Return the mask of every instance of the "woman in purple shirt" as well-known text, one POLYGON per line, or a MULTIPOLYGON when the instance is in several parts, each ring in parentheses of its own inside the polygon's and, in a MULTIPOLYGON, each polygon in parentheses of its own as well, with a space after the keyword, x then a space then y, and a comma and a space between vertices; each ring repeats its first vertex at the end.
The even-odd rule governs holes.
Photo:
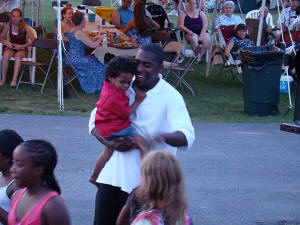
POLYGON ((200 5, 199 0, 187 0, 188 3, 186 11, 181 13, 178 18, 178 28, 182 31, 184 32, 185 37, 189 43, 190 43, 193 50, 195 49, 198 44, 202 44, 202 47, 197 61, 201 61, 201 57, 205 54, 210 45, 210 39, 208 34, 207 31, 206 33, 208 24, 206 15, 200 9, 200 5))

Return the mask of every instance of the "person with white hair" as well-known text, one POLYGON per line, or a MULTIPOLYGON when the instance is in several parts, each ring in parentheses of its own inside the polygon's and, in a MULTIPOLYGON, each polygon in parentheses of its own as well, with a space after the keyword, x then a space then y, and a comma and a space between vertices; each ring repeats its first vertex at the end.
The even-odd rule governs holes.
POLYGON ((229 25, 233 25, 244 24, 244 22, 241 18, 240 16, 236 15, 233 14, 235 7, 235 5, 233 1, 225 1, 222 8, 224 13, 216 19, 215 26, 217 28, 222 25, 229 26, 229 25))
POLYGON ((285 31, 290 27, 293 22, 297 17, 296 13, 296 9, 299 5, 299 0, 290 0, 290 7, 283 9, 280 15, 280 21, 282 28, 283 31, 285 31))

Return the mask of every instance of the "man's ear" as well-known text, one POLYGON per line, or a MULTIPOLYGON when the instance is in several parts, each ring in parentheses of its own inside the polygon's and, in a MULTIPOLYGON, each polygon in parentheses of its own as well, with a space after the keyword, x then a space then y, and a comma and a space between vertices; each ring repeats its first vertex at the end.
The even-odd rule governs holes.
POLYGON ((163 64, 162 64, 160 65, 159 66, 159 73, 163 74, 162 73, 163 69, 163 64))

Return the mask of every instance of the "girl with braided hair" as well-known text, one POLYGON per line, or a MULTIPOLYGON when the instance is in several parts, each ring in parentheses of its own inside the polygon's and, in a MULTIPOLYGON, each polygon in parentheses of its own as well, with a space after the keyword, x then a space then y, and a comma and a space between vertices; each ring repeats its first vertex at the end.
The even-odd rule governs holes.
POLYGON ((13 154, 13 164, 11 171, 17 185, 24 188, 19 191, 14 197, 11 203, 8 218, 8 225, 39 225, 43 224, 52 225, 69 225, 70 223, 69 215, 63 199, 60 195, 60 188, 54 176, 53 172, 57 163, 57 155, 54 147, 49 142, 42 140, 29 140, 19 145, 15 150, 13 154))
POLYGON ((13 194, 18 188, 15 183, 10 170, 12 166, 13 162, 13 151, 19 144, 23 142, 23 139, 14 131, 9 129, 5 129, 0 131, 0 173, 1 171, 0 180, 0 225, 6 224, 11 198, 13 194))

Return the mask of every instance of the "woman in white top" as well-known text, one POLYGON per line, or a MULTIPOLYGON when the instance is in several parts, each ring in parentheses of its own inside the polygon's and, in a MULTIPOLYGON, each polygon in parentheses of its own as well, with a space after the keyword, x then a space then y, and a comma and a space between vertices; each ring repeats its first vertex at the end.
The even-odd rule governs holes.
POLYGON ((2 130, 0 133, 0 170, 1 174, 0 179, 0 224, 6 224, 10 203, 10 199, 12 195, 17 189, 17 187, 14 182, 11 174, 10 169, 12 165, 12 155, 14 150, 19 144, 23 142, 23 140, 15 131, 11 130, 2 130))
POLYGON ((243 24, 244 22, 241 18, 240 16, 236 15, 233 14, 235 7, 235 5, 233 1, 225 1, 225 2, 223 5, 223 10, 224 14, 220 16, 216 19, 215 26, 217 28, 222 25, 228 26, 230 25, 234 25, 243 24))

